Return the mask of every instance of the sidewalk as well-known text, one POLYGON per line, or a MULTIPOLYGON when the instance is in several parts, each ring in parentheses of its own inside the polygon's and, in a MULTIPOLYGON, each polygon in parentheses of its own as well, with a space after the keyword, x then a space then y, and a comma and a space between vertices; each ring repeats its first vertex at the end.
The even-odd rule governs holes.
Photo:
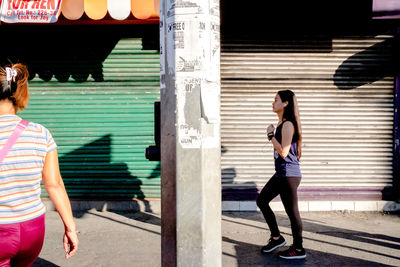
MULTIPOLYGON (((266 243, 269 233, 265 229, 266 225, 263 220, 262 214, 258 212, 224 212, 222 216, 222 266, 287 266, 291 265, 316 266, 400 266, 400 215, 391 215, 375 212, 302 212, 304 244, 307 252, 307 260, 290 261, 279 259, 276 254, 262 255, 259 248, 266 243)), ((161 266, 160 239, 160 215, 142 212, 128 213, 101 212, 93 210, 84 212, 76 212, 75 216, 79 232, 80 244, 79 253, 69 260, 65 260, 61 241, 63 230, 62 224, 56 212, 48 211, 45 243, 40 257, 33 266, 71 266, 75 267, 88 266, 161 266)), ((289 222, 284 212, 277 212, 277 219, 283 234, 289 245, 292 240, 289 222)))

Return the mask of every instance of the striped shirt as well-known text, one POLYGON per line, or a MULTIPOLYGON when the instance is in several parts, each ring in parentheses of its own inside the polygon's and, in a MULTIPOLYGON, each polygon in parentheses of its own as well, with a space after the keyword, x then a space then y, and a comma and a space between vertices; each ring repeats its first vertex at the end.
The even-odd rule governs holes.
MULTIPOLYGON (((40 198, 42 173, 46 154, 57 147, 49 131, 41 125, 36 123, 30 122, 6 156, 0 166, 0 224, 8 224, 21 222, 30 220, 45 214, 45 207, 40 198)), ((15 129, 21 118, 15 115, 5 115, 0 117, 0 150, 4 145, 15 129)))

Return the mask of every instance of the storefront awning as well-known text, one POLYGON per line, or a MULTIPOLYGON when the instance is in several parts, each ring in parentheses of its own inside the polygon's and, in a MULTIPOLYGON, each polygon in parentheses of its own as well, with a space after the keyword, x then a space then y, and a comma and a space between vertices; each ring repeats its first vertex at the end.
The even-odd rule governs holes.
POLYGON ((159 14, 159 0, 63 0, 61 10, 62 17, 67 20, 74 21, 80 20, 82 18, 86 15, 89 19, 98 21, 100 20, 107 19, 108 15, 112 20, 123 21, 132 17, 137 20, 158 20, 159 14))

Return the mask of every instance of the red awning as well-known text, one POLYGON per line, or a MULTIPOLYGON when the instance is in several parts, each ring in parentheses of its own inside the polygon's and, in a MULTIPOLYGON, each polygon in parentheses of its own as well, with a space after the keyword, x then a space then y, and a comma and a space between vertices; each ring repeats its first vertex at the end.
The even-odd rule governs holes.
MULTIPOLYGON (((126 20, 132 21, 137 20, 141 20, 158 21, 159 17, 159 0, 63 0, 61 10, 62 17, 60 22, 62 23, 65 19, 71 21, 75 21, 82 20, 85 16, 90 19, 101 23, 108 18, 109 22, 113 20, 122 22, 126 20)), ((143 23, 143 21, 138 23, 143 23)))

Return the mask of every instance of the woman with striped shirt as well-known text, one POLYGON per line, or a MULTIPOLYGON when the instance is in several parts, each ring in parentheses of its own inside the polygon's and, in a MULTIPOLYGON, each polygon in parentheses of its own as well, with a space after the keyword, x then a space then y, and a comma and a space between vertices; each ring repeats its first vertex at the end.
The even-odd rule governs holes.
POLYGON ((27 106, 29 100, 28 85, 28 72, 26 66, 18 63, 7 67, 0 67, 0 150, 0 154, 4 154, 3 160, 0 159, 0 266, 31 266, 38 256, 42 248, 45 229, 44 223, 45 207, 40 198, 42 181, 50 197, 64 224, 65 230, 63 238, 63 243, 67 259, 75 254, 78 248, 78 240, 69 200, 59 170, 57 147, 49 131, 40 124, 29 122, 22 131, 8 151, 5 150, 17 129, 24 121, 15 113, 27 106))

